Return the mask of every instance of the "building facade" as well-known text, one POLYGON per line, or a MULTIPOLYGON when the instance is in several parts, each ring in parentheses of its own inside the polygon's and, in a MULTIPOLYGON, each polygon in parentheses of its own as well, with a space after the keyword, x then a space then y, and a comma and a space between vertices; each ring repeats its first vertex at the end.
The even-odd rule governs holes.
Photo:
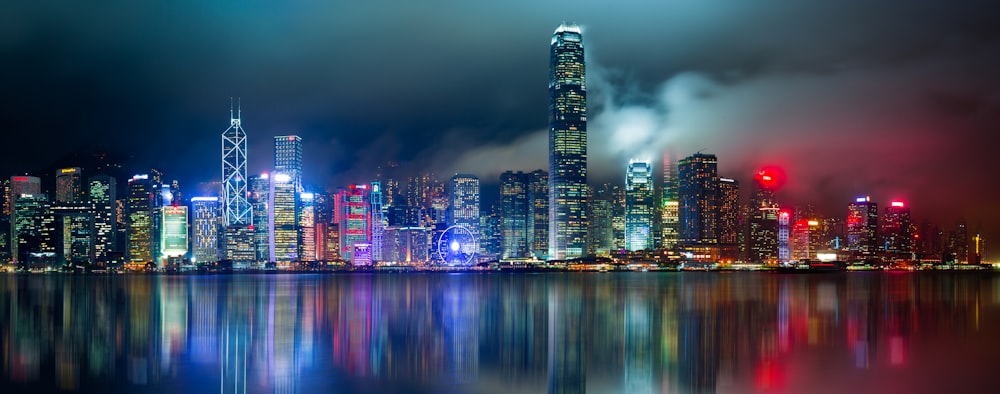
POLYGON ((466 228, 478 239, 480 238, 480 182, 477 176, 466 174, 455 174, 450 181, 450 195, 448 221, 448 226, 462 226, 466 228))
POLYGON ((274 136, 274 172, 286 174, 291 178, 297 192, 303 191, 302 178, 302 165, 303 157, 302 140, 300 136, 294 135, 274 136))
POLYGON ((85 202, 84 191, 82 183, 82 169, 78 167, 70 167, 56 170, 56 194, 55 203, 64 203, 85 202))
POLYGON ((587 215, 587 110, 584 47, 582 33, 578 26, 562 24, 556 29, 551 40, 550 51, 549 105, 549 176, 548 180, 549 204, 549 246, 548 258, 558 260, 580 257, 586 252, 588 222, 587 215))
POLYGON ((878 240, 878 204, 872 201, 869 196, 859 196, 848 207, 848 212, 846 225, 847 237, 847 249, 857 253, 862 257, 873 257, 879 249, 878 240))
POLYGON ((219 231, 221 227, 220 214, 220 202, 218 197, 192 197, 191 201, 192 213, 192 260, 198 265, 210 265, 219 261, 219 231))
POLYGON ((654 197, 654 187, 652 167, 649 162, 641 161, 630 161, 626 172, 625 187, 626 202, 625 207, 625 226, 626 248, 631 251, 650 250, 654 248, 653 239, 654 210, 655 206, 654 197))
POLYGON ((715 155, 698 153, 680 161, 678 165, 678 184, 679 206, 678 222, 680 242, 690 244, 713 244, 718 243, 718 216, 721 208, 718 187, 717 159, 715 155))

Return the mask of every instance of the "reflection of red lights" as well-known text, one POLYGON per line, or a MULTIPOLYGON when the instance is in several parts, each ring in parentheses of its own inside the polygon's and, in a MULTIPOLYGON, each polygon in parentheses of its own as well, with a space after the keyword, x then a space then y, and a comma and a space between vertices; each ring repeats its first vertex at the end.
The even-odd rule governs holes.
POLYGON ((781 369, 772 361, 763 361, 758 367, 755 376, 756 384, 758 389, 779 389, 784 386, 785 380, 785 372, 781 369))
POLYGON ((891 337, 889 342, 890 344, 890 363, 893 365, 900 365, 904 364, 906 356, 906 350, 904 340, 901 336, 896 335, 891 337))

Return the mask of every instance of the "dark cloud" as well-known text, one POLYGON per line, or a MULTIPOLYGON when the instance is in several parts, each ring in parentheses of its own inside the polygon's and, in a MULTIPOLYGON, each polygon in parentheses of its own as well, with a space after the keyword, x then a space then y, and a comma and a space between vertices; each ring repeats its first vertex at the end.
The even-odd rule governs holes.
POLYGON ((306 139, 307 180, 320 186, 367 179, 381 161, 396 160, 442 172, 473 172, 490 181, 502 170, 546 168, 548 37, 558 22, 574 21, 584 25, 589 68, 591 172, 595 180, 618 180, 629 157, 658 157, 667 148, 682 156, 702 149, 719 154, 723 173, 746 181, 752 169, 770 164, 783 166, 791 179, 783 192, 790 201, 814 201, 836 214, 854 194, 867 193, 881 200, 898 197, 911 199, 916 215, 948 223, 963 215, 974 227, 981 221, 995 240, 1000 238, 1000 212, 993 156, 1000 136, 1000 35, 998 7, 987 1, 801 1, 674 0, 607 2, 590 1, 506 2, 435 1, 423 2, 330 2, 210 1, 68 3, 43 1, 0 4, 0 122, 7 148, 0 160, 4 172, 34 171, 67 152, 91 146, 135 152, 135 167, 158 166, 190 183, 211 179, 218 173, 219 135, 228 124, 229 96, 241 96, 253 171, 267 170, 272 135, 298 133, 306 139))

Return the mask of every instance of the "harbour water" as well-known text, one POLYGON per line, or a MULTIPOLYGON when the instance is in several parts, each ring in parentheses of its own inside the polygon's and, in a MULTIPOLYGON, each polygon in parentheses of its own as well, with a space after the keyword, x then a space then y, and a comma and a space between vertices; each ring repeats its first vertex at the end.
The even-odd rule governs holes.
POLYGON ((0 392, 38 392, 54 391, 227 393, 288 392, 315 393, 692 393, 997 392, 991 375, 1000 363, 1000 275, 977 273, 840 272, 824 274, 681 272, 559 273, 440 273, 284 275, 0 275, 0 392))

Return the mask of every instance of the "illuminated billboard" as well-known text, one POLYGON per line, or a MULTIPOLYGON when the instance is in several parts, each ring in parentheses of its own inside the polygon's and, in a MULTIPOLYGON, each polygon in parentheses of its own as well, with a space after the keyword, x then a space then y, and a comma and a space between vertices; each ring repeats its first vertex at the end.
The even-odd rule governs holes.
POLYGON ((161 245, 161 252, 164 257, 175 257, 184 256, 188 250, 188 207, 184 206, 168 206, 162 208, 161 245))

